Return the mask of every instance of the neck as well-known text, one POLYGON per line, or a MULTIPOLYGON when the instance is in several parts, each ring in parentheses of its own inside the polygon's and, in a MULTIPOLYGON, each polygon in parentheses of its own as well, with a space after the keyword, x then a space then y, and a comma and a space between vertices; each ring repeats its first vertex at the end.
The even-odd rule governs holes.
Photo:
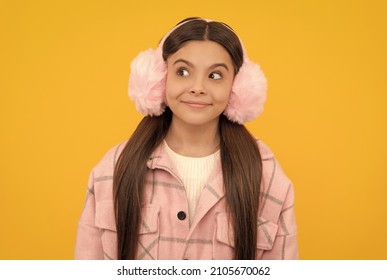
POLYGON ((175 152, 181 155, 189 157, 204 157, 212 154, 218 150, 219 146, 220 138, 218 128, 218 120, 204 125, 192 125, 181 122, 176 118, 172 117, 172 121, 165 139, 167 142, 169 147, 175 152))

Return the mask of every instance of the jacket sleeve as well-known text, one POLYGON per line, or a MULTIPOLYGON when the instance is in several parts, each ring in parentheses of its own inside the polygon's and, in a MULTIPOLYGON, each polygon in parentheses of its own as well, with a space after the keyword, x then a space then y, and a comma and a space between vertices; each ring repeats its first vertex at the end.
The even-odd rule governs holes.
POLYGON ((294 190, 292 185, 290 184, 288 188, 287 194, 279 216, 278 223, 278 229, 273 245, 272 249, 263 253, 262 259, 269 259, 267 260, 280 259, 284 260, 287 259, 298 259, 299 257, 298 251, 297 228, 294 210, 294 190))
POLYGON ((95 225, 95 204, 94 183, 94 179, 93 172, 91 172, 90 176, 87 190, 86 199, 82 213, 78 223, 78 227, 76 240, 75 251, 74 259, 104 259, 104 255, 101 241, 99 229, 95 225))

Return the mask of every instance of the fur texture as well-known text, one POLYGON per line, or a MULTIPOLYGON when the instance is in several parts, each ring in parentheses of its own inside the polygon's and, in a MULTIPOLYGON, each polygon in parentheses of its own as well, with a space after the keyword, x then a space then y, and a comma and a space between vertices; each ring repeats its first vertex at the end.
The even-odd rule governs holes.
POLYGON ((167 70, 166 64, 163 60, 160 48, 156 50, 149 49, 140 53, 131 63, 131 73, 129 83, 129 95, 136 105, 136 109, 143 115, 158 116, 164 112, 165 108, 165 87, 167 70))
POLYGON ((253 120, 263 112, 267 86, 266 79, 259 66, 247 59, 245 59, 242 66, 239 71, 234 80, 231 94, 230 96, 228 105, 223 113, 232 121, 242 124, 253 120))

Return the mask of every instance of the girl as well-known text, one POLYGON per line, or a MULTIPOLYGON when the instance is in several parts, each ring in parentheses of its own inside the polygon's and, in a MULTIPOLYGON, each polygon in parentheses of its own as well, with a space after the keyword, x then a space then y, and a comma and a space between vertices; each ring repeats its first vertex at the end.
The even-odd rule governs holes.
POLYGON ((223 23, 195 18, 188 18, 177 25, 164 37, 157 49, 143 52, 132 62, 129 92, 138 109, 145 116, 129 140, 109 151, 91 173, 85 206, 79 222, 75 254, 78 259, 298 259, 297 238, 293 204, 294 196, 292 184, 285 175, 268 147, 249 133, 243 124, 255 118, 262 112, 266 94, 266 80, 258 65, 249 61, 240 40, 230 27, 223 23))

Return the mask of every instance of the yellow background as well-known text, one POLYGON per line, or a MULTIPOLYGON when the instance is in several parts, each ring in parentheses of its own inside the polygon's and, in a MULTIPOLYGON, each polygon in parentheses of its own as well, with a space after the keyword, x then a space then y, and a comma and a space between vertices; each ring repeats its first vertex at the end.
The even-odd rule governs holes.
POLYGON ((226 22, 241 36, 252 60, 259 62, 269 81, 268 99, 263 116, 248 125, 252 132, 271 147, 287 174, 295 183, 300 255, 302 259, 387 259, 387 181, 386 177, 387 155, 387 82, 387 11, 385 1, 339 1, 335 0, 307 1, 210 1, 206 0, 186 1, 8 1, 0 0, 0 236, 0 259, 72 259, 78 218, 82 210, 89 171, 110 147, 128 138, 141 118, 126 95, 130 61, 142 50, 156 46, 158 41, 175 23, 188 16, 200 16, 226 22))

